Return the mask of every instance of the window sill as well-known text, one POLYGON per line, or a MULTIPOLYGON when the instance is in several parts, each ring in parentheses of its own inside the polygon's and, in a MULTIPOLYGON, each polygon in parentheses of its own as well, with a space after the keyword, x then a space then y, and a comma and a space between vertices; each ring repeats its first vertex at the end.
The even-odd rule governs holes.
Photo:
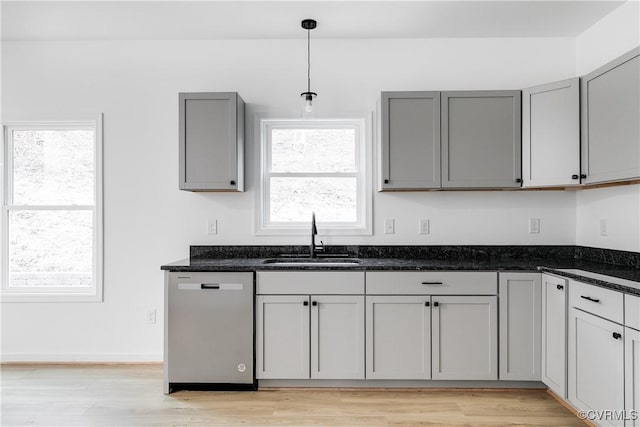
POLYGON ((58 303, 63 302, 67 302, 71 303, 76 302, 103 302, 103 296, 96 293, 80 293, 60 292, 56 293, 38 292, 17 292, 5 291, 0 293, 0 303, 34 303, 53 302, 58 303))

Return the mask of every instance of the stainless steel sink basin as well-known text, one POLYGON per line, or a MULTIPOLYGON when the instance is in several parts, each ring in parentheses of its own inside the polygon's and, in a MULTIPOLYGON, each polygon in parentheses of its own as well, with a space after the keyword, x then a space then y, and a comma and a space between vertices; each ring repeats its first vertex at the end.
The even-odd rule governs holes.
POLYGON ((357 265, 361 263, 361 260, 356 258, 288 258, 271 258, 262 260, 262 264, 266 264, 282 266, 342 266, 357 265))

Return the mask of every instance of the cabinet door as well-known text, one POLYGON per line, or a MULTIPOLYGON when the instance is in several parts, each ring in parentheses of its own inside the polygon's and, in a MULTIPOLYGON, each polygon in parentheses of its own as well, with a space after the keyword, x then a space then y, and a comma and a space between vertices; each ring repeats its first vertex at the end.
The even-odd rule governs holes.
POLYGON ((367 367, 366 378, 371 379, 431 379, 431 321, 430 296, 366 296, 366 347, 367 367))
POLYGON ((257 313, 256 378, 261 379, 308 379, 310 375, 309 368, 310 324, 309 295, 259 295, 256 302, 257 306, 257 313))
POLYGON ((379 190, 414 189, 440 188, 440 92, 383 92, 381 96, 380 175, 379 190))
POLYGON ((442 92, 441 136, 442 140, 442 187, 457 188, 498 188, 521 187, 521 91, 473 91, 471 92, 442 92))
POLYGON ((582 78, 582 167, 586 177, 584 182, 589 183, 635 178, 640 176, 640 95, 640 47, 639 47, 582 78))
POLYGON ((580 184, 580 109, 579 78, 572 79, 530 88, 523 91, 522 134, 523 150, 522 155, 523 177, 523 186, 533 186, 531 187, 580 184))
POLYGON ((497 338, 497 296, 439 296, 432 298, 432 378, 445 380, 496 380, 498 375, 497 353, 498 349, 497 338))
POLYGON ((541 310, 541 273, 499 273, 500 323, 499 327, 500 357, 500 370, 499 374, 501 380, 517 380, 540 381, 541 310))
POLYGON ((244 103, 237 93, 179 93, 179 167, 180 173, 179 188, 183 190, 212 191, 243 191, 244 113, 244 103))
MULTIPOLYGON (((611 411, 622 411, 624 407, 624 343, 623 338, 624 328, 617 324, 574 308, 570 312, 568 351, 568 372, 569 400, 578 410, 611 411)), ((596 421, 601 425, 621 426, 623 422, 609 418, 604 417, 596 421)))
POLYGON ((542 346, 541 362, 542 366, 541 379, 553 392, 563 399, 567 399, 567 355, 566 351, 567 341, 567 280, 550 275, 542 274, 542 346))
MULTIPOLYGON (((628 417, 632 419, 632 411, 635 411, 635 414, 640 414, 640 332, 630 328, 625 327, 625 409, 628 417)), ((625 424, 626 427, 636 427, 640 426, 640 419, 628 420, 625 424)))
POLYGON ((311 378, 328 379, 364 379, 364 296, 319 296, 313 295, 311 299, 311 378))

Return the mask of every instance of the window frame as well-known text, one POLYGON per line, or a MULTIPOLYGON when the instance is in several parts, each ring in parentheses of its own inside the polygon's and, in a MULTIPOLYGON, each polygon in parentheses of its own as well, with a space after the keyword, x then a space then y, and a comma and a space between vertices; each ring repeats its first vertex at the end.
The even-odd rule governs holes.
POLYGON ((103 115, 99 114, 98 119, 77 121, 25 122, 2 123, 2 150, 0 154, 0 192, 2 210, 0 227, 2 232, 0 244, 0 302, 103 302, 103 296, 103 115), (93 227, 93 286, 80 289, 71 287, 45 287, 9 288, 9 212, 21 210, 44 211, 92 211, 93 227), (86 130, 90 129, 94 131, 94 203, 90 205, 14 205, 12 200, 13 160, 13 139, 9 134, 14 130, 40 130, 86 130))
POLYGON ((274 223, 269 221, 270 205, 270 177, 355 177, 357 192, 357 221, 353 223, 326 222, 320 217, 316 217, 320 234, 328 236, 372 235, 372 177, 371 114, 342 115, 327 117, 311 117, 293 118, 289 115, 276 115, 256 114, 256 124, 255 128, 258 156, 260 163, 258 180, 260 185, 257 194, 257 202, 255 232, 257 236, 307 235, 310 231, 311 215, 308 221, 284 223, 274 223), (297 128, 301 129, 328 128, 354 128, 356 135, 356 172, 325 172, 291 173, 271 172, 271 130, 275 128, 297 128))

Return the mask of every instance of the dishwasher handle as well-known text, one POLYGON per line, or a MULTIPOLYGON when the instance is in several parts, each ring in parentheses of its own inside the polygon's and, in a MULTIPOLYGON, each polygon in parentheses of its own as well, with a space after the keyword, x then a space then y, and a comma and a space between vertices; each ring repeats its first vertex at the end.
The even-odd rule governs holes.
POLYGON ((243 283, 204 283, 200 282, 192 283, 186 283, 178 283, 178 291, 190 291, 209 290, 232 291, 241 291, 245 288, 243 283))

